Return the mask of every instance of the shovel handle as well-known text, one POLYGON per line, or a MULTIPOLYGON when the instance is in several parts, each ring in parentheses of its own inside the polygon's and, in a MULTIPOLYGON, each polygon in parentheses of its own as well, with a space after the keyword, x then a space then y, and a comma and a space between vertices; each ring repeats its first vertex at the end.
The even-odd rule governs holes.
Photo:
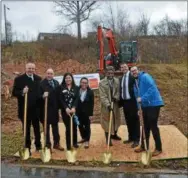
POLYGON ((73 118, 74 114, 70 115, 72 114, 68 115, 70 116, 70 132, 71 146, 71 150, 73 146, 73 118))
MULTIPOLYGON (((110 139, 111 133, 112 119, 113 115, 113 111, 111 109, 110 113, 110 117, 109 126, 108 138, 107 147, 107 153, 109 151, 110 139)), ((113 106, 114 104, 112 101, 111 103, 111 107, 113 110, 113 106)))
POLYGON ((28 97, 28 93, 25 93, 24 98, 24 148, 26 145, 26 133, 27 119, 27 111, 28 97))
MULTIPOLYGON (((141 104, 139 104, 140 106, 139 107, 140 115, 138 116, 142 119, 140 119, 142 123, 141 126, 142 124, 142 130, 144 145, 145 149, 148 150, 146 142, 146 139, 144 125, 144 121, 142 113, 143 112, 141 106, 141 104)), ((135 81, 136 87, 138 91, 138 95, 140 96, 140 91, 138 85, 138 80, 136 79, 135 81)))
POLYGON ((44 149, 46 145, 46 140, 47 126, 47 113, 48 101, 48 97, 45 97, 45 103, 44 116, 44 149))

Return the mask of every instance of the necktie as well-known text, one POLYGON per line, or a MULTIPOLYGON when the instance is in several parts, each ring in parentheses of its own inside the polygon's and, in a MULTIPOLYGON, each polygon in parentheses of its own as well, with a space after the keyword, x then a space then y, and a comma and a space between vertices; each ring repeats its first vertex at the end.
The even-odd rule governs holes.
POLYGON ((124 75, 123 86, 123 99, 126 99, 126 74, 124 75))
POLYGON ((49 83, 52 87, 53 89, 55 87, 54 84, 53 80, 50 80, 49 83))

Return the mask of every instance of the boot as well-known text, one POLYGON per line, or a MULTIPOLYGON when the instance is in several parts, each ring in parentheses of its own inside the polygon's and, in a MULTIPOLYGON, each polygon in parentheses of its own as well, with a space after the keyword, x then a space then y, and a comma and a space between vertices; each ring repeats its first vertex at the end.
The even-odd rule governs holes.
MULTIPOLYGON (((108 132, 105 132, 106 142, 107 145, 108 143, 108 132)), ((111 139, 111 138, 110 136, 110 141, 109 146, 113 146, 111 139)))
POLYGON ((120 141, 122 139, 117 135, 117 131, 116 130, 114 135, 111 135, 111 139, 118 140, 120 141))

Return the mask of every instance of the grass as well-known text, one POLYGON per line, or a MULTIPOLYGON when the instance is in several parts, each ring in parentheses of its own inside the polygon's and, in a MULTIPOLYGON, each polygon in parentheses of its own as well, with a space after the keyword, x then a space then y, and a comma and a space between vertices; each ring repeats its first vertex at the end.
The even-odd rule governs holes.
POLYGON ((21 129, 15 132, 10 134, 6 133, 5 135, 5 133, 1 133, 1 156, 4 157, 8 156, 13 155, 21 148, 23 142, 23 138, 21 129))
MULTIPOLYGON (((149 72, 153 76, 156 81, 159 88, 166 104, 161 113, 160 123, 165 124, 173 124, 177 126, 186 136, 188 136, 187 123, 187 68, 185 63, 183 64, 177 64, 179 65, 171 64, 146 64, 148 65, 143 64, 139 65, 142 69, 149 72)), ((15 153, 17 152, 22 145, 23 141, 22 140, 22 133, 19 129, 15 132, 11 133, 2 133, 1 146, 1 155, 4 160, 11 157, 15 153)), ((188 164, 187 159, 182 159, 180 160, 170 160, 156 161, 152 161, 150 168, 154 168, 159 169, 163 168, 176 169, 181 169, 186 170, 188 164)), ((77 162, 75 165, 95 167, 106 167, 102 162, 95 161, 90 162, 77 162)), ((52 160, 45 165, 73 165, 66 162, 68 161, 62 161, 52 160)), ((137 163, 120 163, 114 162, 108 166, 117 167, 117 164, 126 166, 130 165, 135 167, 142 167, 137 163)), ((40 159, 28 159, 30 160, 24 161, 24 163, 44 165, 40 159)), ((23 163, 19 159, 15 159, 13 163, 23 163)), ((96 96, 98 96, 98 91, 95 91, 96 96)))

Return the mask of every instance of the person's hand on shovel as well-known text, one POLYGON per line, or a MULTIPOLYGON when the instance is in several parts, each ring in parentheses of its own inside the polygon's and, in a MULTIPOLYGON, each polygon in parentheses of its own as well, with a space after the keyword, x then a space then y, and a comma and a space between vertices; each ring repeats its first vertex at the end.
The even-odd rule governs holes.
POLYGON ((48 97, 49 93, 50 92, 44 92, 43 97, 44 98, 48 97))
POLYGON ((29 86, 25 86, 23 90, 23 94, 24 96, 27 92, 28 93, 29 88, 27 87, 29 86))
POLYGON ((69 115, 71 114, 71 110, 68 108, 66 108, 66 112, 68 116, 69 115))
POLYGON ((71 114, 75 114, 76 111, 75 108, 71 108, 70 112, 71 110, 71 114))
POLYGON ((138 103, 140 104, 142 102, 141 97, 138 97, 137 100, 138 103))
POLYGON ((113 109, 110 104, 108 107, 109 112, 111 112, 113 109))

